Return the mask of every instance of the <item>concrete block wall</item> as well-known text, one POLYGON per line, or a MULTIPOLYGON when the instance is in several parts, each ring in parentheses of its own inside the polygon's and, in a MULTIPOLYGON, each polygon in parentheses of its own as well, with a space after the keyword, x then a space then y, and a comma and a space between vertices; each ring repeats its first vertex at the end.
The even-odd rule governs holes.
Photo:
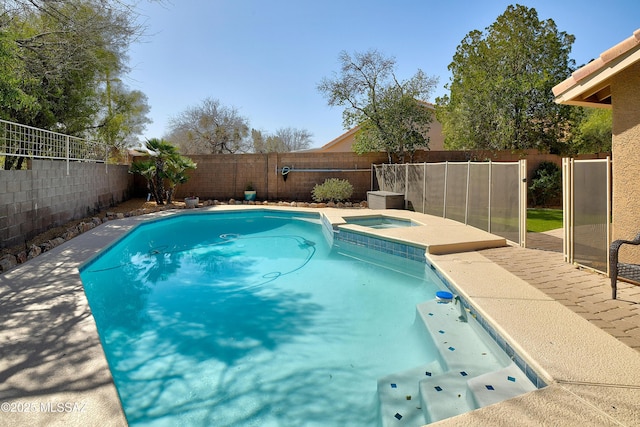
POLYGON ((130 197, 133 181, 126 165, 113 165, 73 162, 69 164, 69 172, 67 176, 67 165, 65 161, 34 160, 29 162, 30 170, 10 171, 0 170, 0 247, 7 247, 19 244, 52 227, 61 225, 69 221, 91 215, 99 210, 121 202, 130 197))
MULTIPOLYGON (((190 180, 186 183, 178 186, 176 190, 176 200, 192 195, 207 199, 227 200, 231 198, 242 199, 247 184, 251 183, 256 190, 258 200, 311 201, 311 191, 316 184, 322 184, 325 179, 332 178, 347 179, 354 187, 353 200, 366 200, 366 193, 370 188, 371 177, 370 170, 371 164, 384 162, 387 155, 380 153, 359 156, 354 153, 301 153, 284 153, 188 156, 199 165, 196 170, 190 172, 190 180), (292 169, 285 180, 281 172, 284 165, 292 169), (332 172, 336 169, 362 169, 359 171, 332 172)), ((146 185, 143 179, 136 178, 136 189, 140 195, 146 192, 146 185)))

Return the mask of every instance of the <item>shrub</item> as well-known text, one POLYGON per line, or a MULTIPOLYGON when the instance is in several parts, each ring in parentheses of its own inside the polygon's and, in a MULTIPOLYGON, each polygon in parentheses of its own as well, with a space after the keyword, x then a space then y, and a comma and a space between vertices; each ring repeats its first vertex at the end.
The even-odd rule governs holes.
POLYGON ((552 162, 544 161, 537 168, 532 179, 532 184, 529 188, 529 197, 531 198, 533 206, 546 206, 550 203, 557 202, 558 197, 562 195, 562 177, 560 167, 552 162))
POLYGON ((348 181, 335 178, 325 179, 324 184, 316 184, 312 191, 312 199, 317 202, 330 201, 334 201, 334 202, 346 200, 350 198, 353 192, 353 187, 348 181))

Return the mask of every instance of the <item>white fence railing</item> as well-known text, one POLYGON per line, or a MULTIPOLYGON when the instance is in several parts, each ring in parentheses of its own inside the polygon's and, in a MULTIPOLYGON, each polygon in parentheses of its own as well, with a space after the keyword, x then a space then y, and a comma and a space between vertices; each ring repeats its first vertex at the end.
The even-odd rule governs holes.
POLYGON ((76 137, 7 121, 0 119, 0 156, 18 157, 42 159, 49 159, 71 161, 81 161, 107 163, 109 152, 107 144, 76 137))

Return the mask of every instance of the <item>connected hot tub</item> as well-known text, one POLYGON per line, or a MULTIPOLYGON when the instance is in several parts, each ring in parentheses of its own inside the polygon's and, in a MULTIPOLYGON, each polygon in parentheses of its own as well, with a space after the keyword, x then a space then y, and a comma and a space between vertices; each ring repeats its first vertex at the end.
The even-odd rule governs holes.
POLYGON ((395 218, 383 215, 370 215, 372 216, 351 217, 345 218, 346 223, 353 224, 376 229, 396 228, 403 227, 410 227, 423 225, 408 219, 395 218))

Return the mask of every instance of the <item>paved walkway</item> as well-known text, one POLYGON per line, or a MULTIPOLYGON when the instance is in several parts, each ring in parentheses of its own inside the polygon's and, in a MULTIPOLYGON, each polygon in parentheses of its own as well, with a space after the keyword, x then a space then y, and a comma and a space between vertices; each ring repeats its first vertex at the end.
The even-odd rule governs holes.
POLYGON ((509 247, 484 250, 479 253, 535 287, 635 350, 640 351, 640 286, 635 286, 625 282, 618 282, 618 300, 611 299, 610 279, 605 276, 586 269, 581 269, 563 262, 561 234, 555 231, 548 233, 530 233, 528 237, 528 249, 509 247))

